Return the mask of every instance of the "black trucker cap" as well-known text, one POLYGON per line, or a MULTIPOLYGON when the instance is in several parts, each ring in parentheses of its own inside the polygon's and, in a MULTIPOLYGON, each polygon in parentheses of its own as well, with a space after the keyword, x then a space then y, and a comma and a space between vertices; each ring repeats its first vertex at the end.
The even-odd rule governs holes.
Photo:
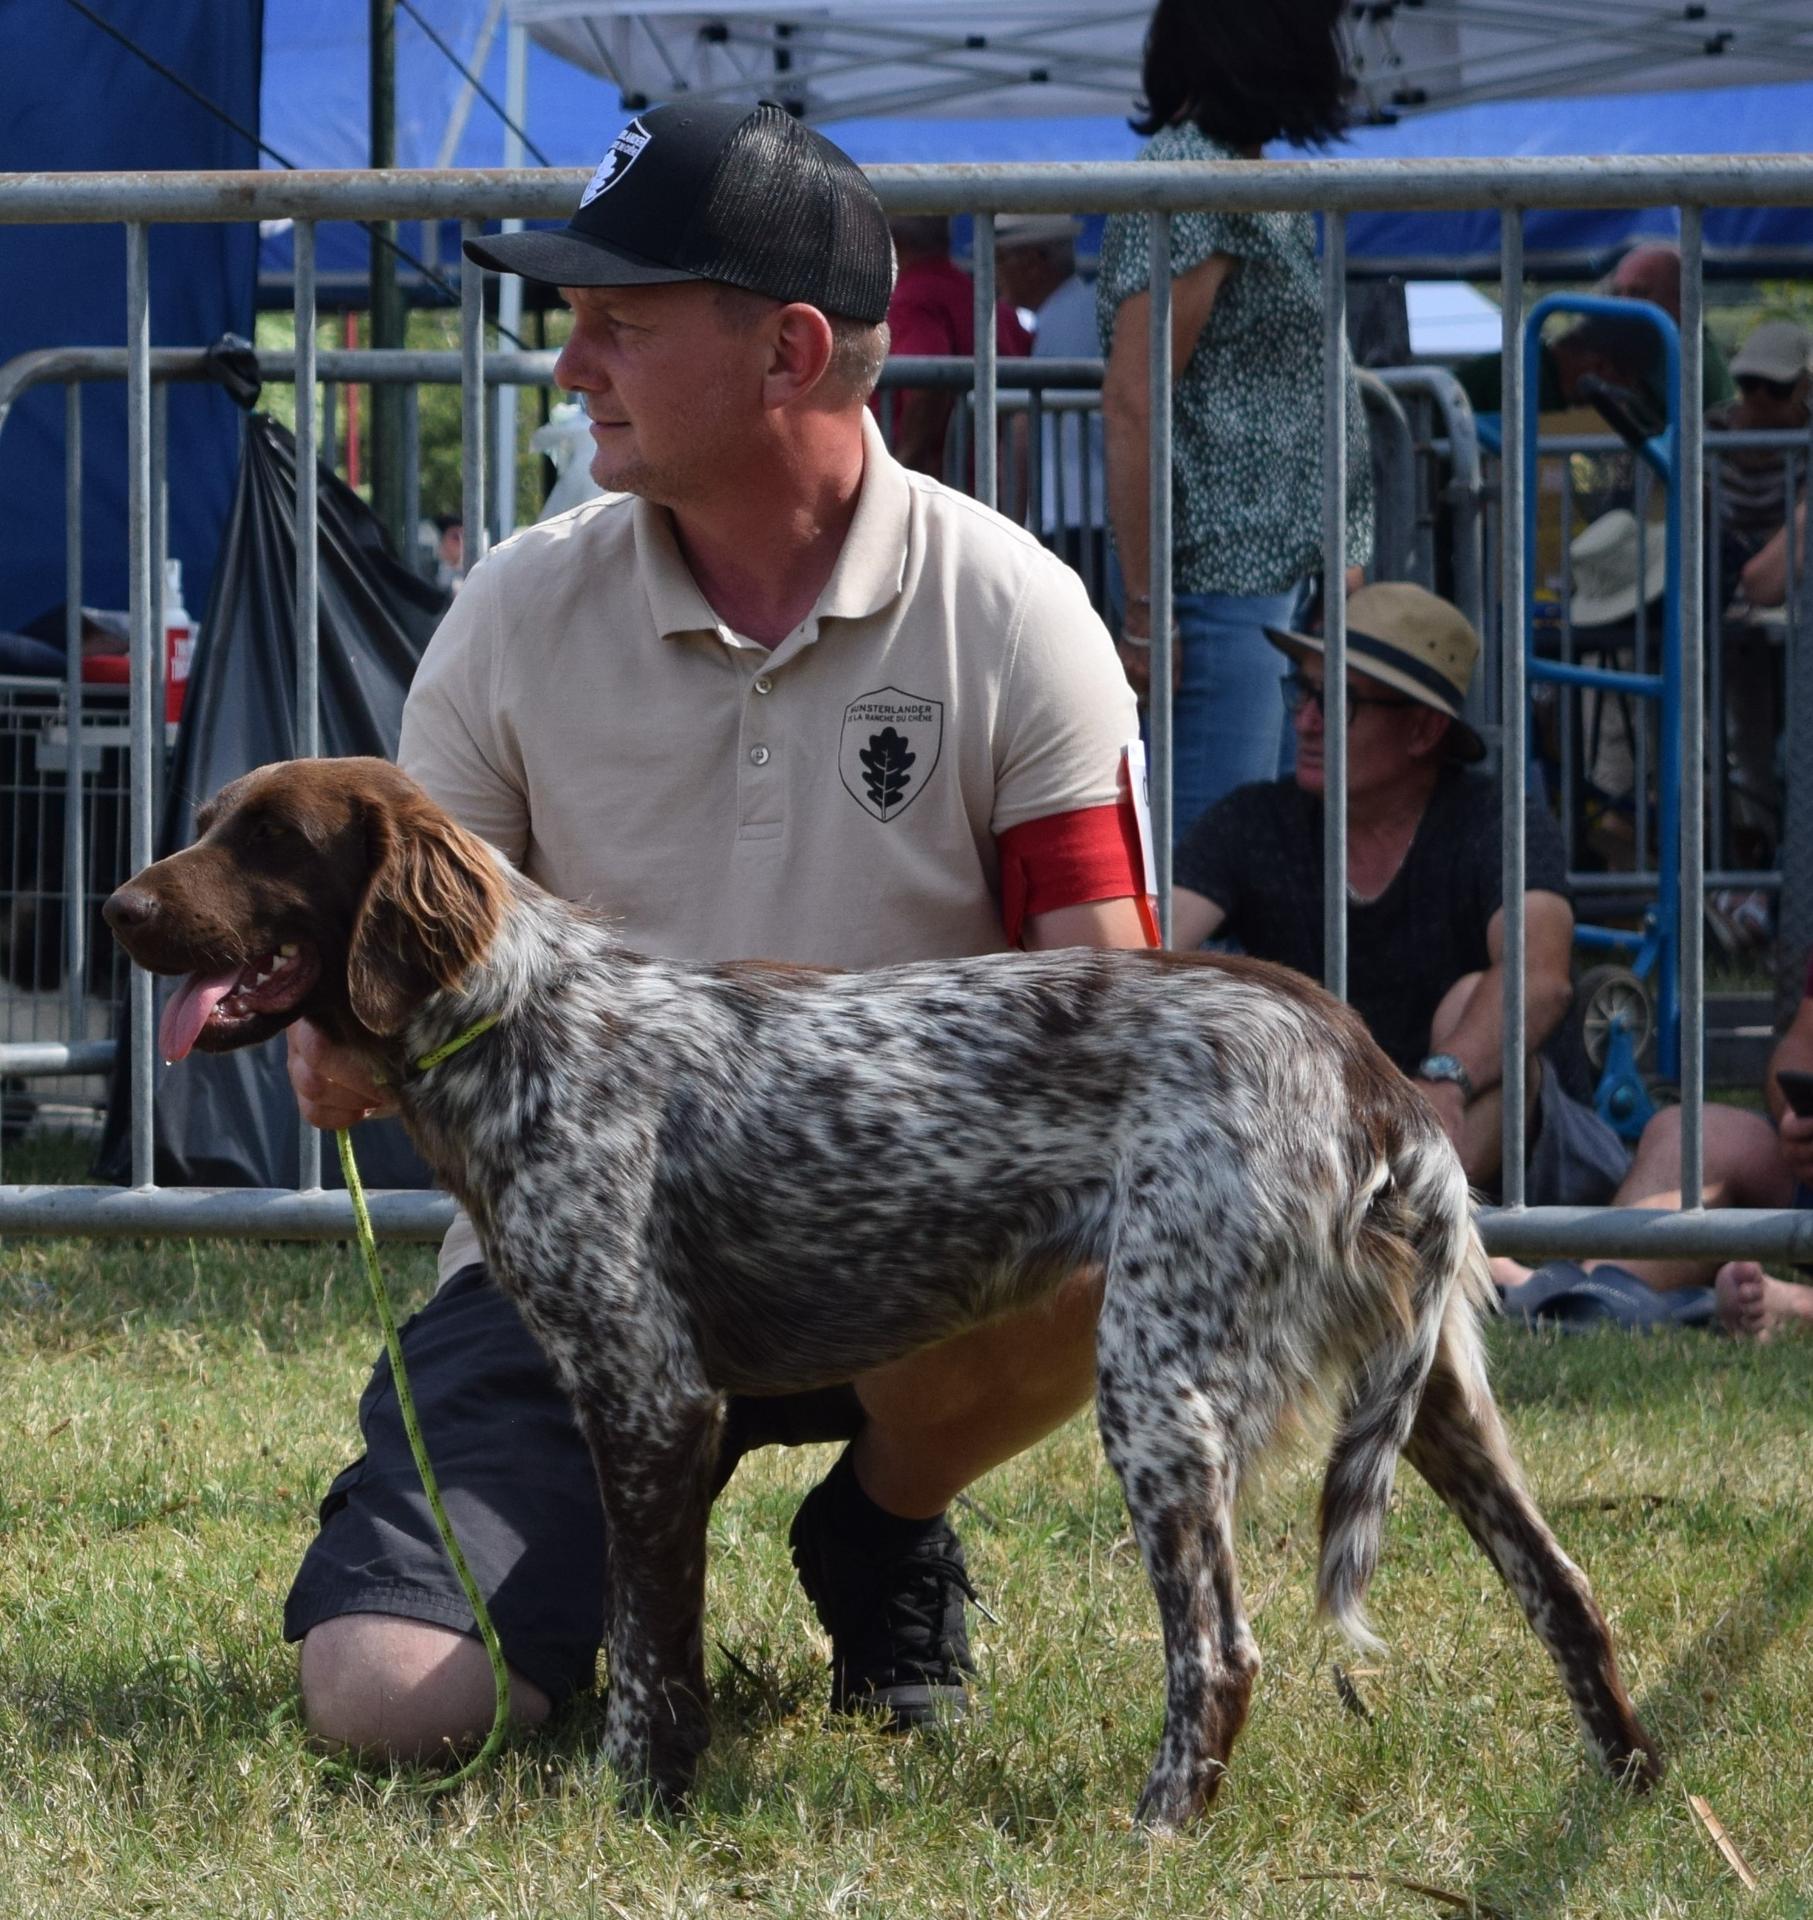
POLYGON ((817 307, 828 314, 875 324, 885 319, 893 282, 893 255, 884 210, 863 173, 839 148, 771 102, 749 107, 721 102, 674 103, 641 114, 617 135, 564 231, 530 231, 465 242, 466 255, 482 266, 559 286, 617 286, 707 280, 817 307))

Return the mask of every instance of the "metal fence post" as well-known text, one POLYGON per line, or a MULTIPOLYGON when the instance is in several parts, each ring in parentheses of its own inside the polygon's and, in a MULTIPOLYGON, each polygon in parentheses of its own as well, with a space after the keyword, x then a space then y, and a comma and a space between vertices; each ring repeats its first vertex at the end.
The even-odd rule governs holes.
POLYGON ((1702 1204, 1702 1114, 1704 1091, 1704 848, 1705 782, 1703 432, 1701 405, 1703 366, 1702 208, 1685 204, 1681 210, 1681 303, 1678 426, 1673 510, 1679 517, 1680 750, 1681 754, 1679 976, 1682 1205, 1697 1212, 1702 1204))
POLYGON ((1322 554, 1323 562, 1324 695, 1324 984, 1329 992, 1345 1000, 1347 989, 1347 642, 1345 597, 1347 468, 1345 224, 1342 214, 1331 209, 1323 214, 1324 434, 1322 554))
MULTIPOLYGON (((161 726, 154 733, 152 660, 155 584, 151 577, 151 387, 148 252, 148 227, 138 221, 127 226, 127 279, 129 550, 130 867, 135 873, 149 863, 153 853, 152 798, 155 740, 161 739, 161 726)), ((151 975, 135 967, 130 974, 131 1167, 134 1187, 149 1187, 153 1177, 153 984, 151 975)))
POLYGON ((1528 586, 1532 571, 1534 524, 1526 525, 1525 419, 1523 313, 1523 236, 1521 207, 1506 207, 1501 214, 1501 302, 1503 313, 1501 416, 1504 426, 1501 457, 1502 680, 1501 755, 1502 902, 1504 915, 1501 1198, 1508 1209, 1525 1205, 1525 936, 1524 905, 1526 854, 1524 808, 1527 747, 1526 653, 1528 641, 1528 586))
POLYGON ((65 612, 65 686, 68 753, 66 762, 64 835, 66 988, 71 1041, 83 1038, 86 1021, 87 918, 85 909, 83 808, 84 776, 82 645, 83 544, 82 539, 82 393, 80 381, 71 381, 66 389, 65 414, 66 599, 65 612))
MULTIPOLYGON (((294 224, 295 442, 294 534, 296 550, 295 598, 296 666, 294 750, 298 758, 313 758, 320 753, 318 654, 318 513, 316 407, 317 377, 317 341, 316 226, 311 220, 294 224)), ((302 1122, 298 1139, 298 1186, 304 1190, 319 1189, 321 1182, 321 1142, 318 1130, 302 1122)))
POLYGON ((998 505, 997 343, 995 321, 995 267, 994 214, 978 213, 973 216, 972 256, 974 301, 974 495, 990 507, 998 505))
POLYGON ((1152 757, 1148 780, 1161 940, 1168 947, 1172 938, 1173 850, 1178 826, 1174 810, 1174 771, 1175 749, 1173 682, 1174 629, 1172 436, 1173 432, 1171 216, 1165 212, 1153 212, 1149 226, 1149 625, 1150 655, 1148 705, 1152 757))
MULTIPOLYGON (((463 508, 463 566, 468 571, 482 558, 487 547, 485 509, 486 465, 483 270, 462 253, 460 277, 461 305, 463 508)), ((479 222, 462 221, 462 240, 477 239, 482 231, 479 222)))

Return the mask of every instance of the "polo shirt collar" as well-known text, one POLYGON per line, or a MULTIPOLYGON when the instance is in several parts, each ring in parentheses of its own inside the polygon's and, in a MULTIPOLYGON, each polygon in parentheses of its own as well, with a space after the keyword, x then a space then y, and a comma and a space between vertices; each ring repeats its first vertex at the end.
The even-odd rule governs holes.
POLYGON ((637 561, 657 631, 664 637, 688 633, 718 634, 723 625, 701 592, 680 551, 669 510, 637 496, 631 508, 637 561))
POLYGON ((905 579, 912 491, 904 470, 887 449, 872 413, 863 409, 864 473, 855 513, 831 575, 815 609, 815 617, 862 618, 879 612, 900 595, 905 579))
MULTIPOLYGON (((887 449, 873 415, 863 409, 864 472, 855 512, 832 572, 808 625, 829 617, 856 619, 879 613, 902 592, 906 570, 912 490, 903 469, 887 449)), ((681 554, 669 511, 638 497, 631 505, 636 551, 656 628, 663 635, 723 632, 723 624, 700 590, 681 554)))

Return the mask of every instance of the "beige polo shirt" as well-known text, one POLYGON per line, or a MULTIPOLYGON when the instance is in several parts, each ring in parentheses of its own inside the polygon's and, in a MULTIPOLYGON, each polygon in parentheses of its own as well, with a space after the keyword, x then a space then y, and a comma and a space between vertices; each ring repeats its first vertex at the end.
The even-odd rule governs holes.
MULTIPOLYGON (((667 511, 631 496, 609 495, 513 536, 476 567, 429 645, 406 703, 398 761, 446 808, 552 892, 603 911, 630 948, 703 960, 762 957, 858 968, 1004 949, 995 835, 1028 821, 1117 800, 1121 751, 1138 733, 1134 699, 1077 575, 1001 515, 894 462, 865 414, 865 469, 856 511, 832 575, 808 618, 771 650, 732 633, 714 614, 684 565, 667 511)), ((443 1275, 479 1256, 463 1216, 442 1251, 443 1275)))

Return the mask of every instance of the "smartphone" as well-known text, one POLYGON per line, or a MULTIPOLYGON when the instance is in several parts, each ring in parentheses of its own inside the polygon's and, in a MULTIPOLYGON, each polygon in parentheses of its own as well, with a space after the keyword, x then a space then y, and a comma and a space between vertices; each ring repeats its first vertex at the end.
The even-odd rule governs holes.
POLYGON ((1813 1116, 1813 1073, 1783 1069, 1777 1072, 1776 1078, 1792 1112, 1804 1117, 1813 1116))

